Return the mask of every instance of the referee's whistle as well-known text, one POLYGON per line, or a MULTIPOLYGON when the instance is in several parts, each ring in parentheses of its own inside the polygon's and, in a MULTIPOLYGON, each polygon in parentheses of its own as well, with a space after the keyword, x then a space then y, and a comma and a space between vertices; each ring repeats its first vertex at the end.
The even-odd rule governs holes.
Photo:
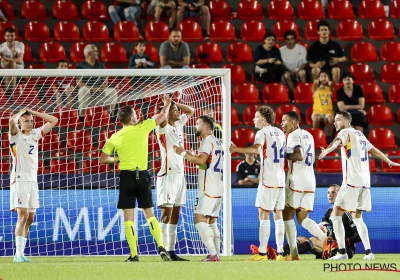
POLYGON ((139 178, 139 170, 137 166, 135 171, 136 177, 137 181, 139 178))

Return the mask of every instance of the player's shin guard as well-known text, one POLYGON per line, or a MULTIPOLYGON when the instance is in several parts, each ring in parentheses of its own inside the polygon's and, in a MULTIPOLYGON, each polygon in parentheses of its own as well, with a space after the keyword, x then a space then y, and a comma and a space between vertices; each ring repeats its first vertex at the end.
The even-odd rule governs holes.
POLYGON ((278 219, 280 220, 275 220, 275 234, 277 247, 277 251, 278 253, 282 253, 284 252, 283 248, 284 238, 285 227, 284 224, 283 219, 278 219))
POLYGON ((325 242, 326 236, 322 231, 314 220, 307 218, 303 220, 301 226, 308 230, 311 235, 316 237, 323 243, 325 242))
POLYGON ((343 223, 342 218, 341 216, 331 216, 330 218, 332 222, 333 226, 333 230, 335 234, 336 239, 338 244, 338 248, 341 249, 345 249, 345 232, 343 223))
POLYGON ((168 224, 167 227, 166 239, 163 238, 165 245, 165 247, 168 252, 171 251, 175 251, 176 238, 177 234, 177 225, 175 224, 168 224))
POLYGON ((268 242, 270 235, 270 220, 262 220, 260 221, 259 236, 260 245, 259 248, 259 253, 261 253, 266 254, 267 250, 268 242))
POLYGON ((293 219, 291 220, 284 221, 286 234, 288 243, 290 248, 290 254, 293 258, 294 257, 298 256, 297 247, 297 243, 296 239, 297 233, 296 226, 294 221, 293 219))
POLYGON ((369 235, 367 227, 362 218, 355 218, 353 220, 356 226, 358 232, 363 244, 365 250, 370 250, 371 248, 370 244, 369 235))
POLYGON ((220 251, 220 231, 219 231, 217 223, 213 223, 208 225, 213 234, 213 237, 214 245, 216 249, 218 256, 221 252, 220 251))
POLYGON ((134 228, 134 222, 132 221, 126 221, 124 222, 126 238, 131 252, 131 256, 135 257, 136 256, 138 255, 137 250, 137 237, 134 228))
POLYGON ((161 230, 160 225, 156 218, 153 216, 147 220, 148 226, 149 224, 150 231, 152 235, 156 241, 158 247, 164 247, 164 245, 161 230))
POLYGON ((207 224, 208 223, 202 222, 198 222, 200 223, 195 224, 195 226, 199 233, 203 243, 204 243, 208 250, 210 255, 213 256, 217 254, 213 239, 213 235, 210 229, 207 224))

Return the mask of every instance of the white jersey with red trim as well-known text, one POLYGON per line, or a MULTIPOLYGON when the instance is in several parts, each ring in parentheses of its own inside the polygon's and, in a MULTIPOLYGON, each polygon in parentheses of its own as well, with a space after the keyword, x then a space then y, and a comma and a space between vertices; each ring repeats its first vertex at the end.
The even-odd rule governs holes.
POLYGON ((213 135, 209 135, 204 139, 202 141, 199 148, 199 154, 206 154, 208 157, 206 163, 202 166, 199 167, 198 178, 199 186, 199 190, 203 190, 203 192, 206 196, 213 197, 222 197, 224 191, 223 176, 223 169, 224 153, 223 149, 222 142, 213 135))
POLYGON ((340 131, 337 137, 341 142, 341 153, 342 161, 343 177, 344 183, 350 185, 354 187, 359 187, 370 188, 370 180, 369 161, 368 152, 374 147, 368 140, 363 133, 353 128, 345 128, 340 131))
POLYGON ((294 131, 290 133, 287 138, 287 142, 286 153, 291 154, 300 146, 303 158, 303 161, 296 161, 288 160, 288 167, 289 165, 287 185, 293 190, 304 192, 315 192, 316 182, 313 165, 315 161, 315 146, 313 136, 307 131, 299 128, 294 131))
POLYGON ((162 158, 161 168, 158 174, 160 176, 166 174, 170 174, 184 172, 184 168, 183 157, 179 155, 173 151, 173 145, 184 147, 184 139, 183 128, 189 118, 186 114, 182 114, 179 120, 175 122, 173 126, 167 123, 163 128, 159 124, 156 128, 157 137, 159 145, 161 152, 161 160, 162 158))
POLYGON ((285 136, 283 132, 279 129, 275 127, 271 126, 267 126, 257 132, 255 139, 254 145, 258 145, 261 146, 260 158, 261 160, 261 165, 260 182, 262 182, 264 186, 269 187, 277 187, 281 188, 285 187, 284 157, 285 144, 285 136))
POLYGON ((38 160, 38 143, 40 139, 44 136, 41 128, 36 128, 31 131, 30 135, 25 135, 19 129, 17 135, 11 135, 9 132, 9 139, 11 152, 13 161, 13 165, 10 177, 10 181, 12 185, 16 181, 26 181, 37 182, 38 160))

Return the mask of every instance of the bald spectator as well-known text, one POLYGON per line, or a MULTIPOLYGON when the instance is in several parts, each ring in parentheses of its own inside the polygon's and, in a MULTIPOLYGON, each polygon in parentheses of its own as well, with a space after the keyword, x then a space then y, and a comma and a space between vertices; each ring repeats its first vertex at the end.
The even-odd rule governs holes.
POLYGON ((178 26, 180 22, 182 22, 184 18, 189 17, 201 17, 203 22, 203 27, 205 30, 205 39, 208 39, 209 37, 210 17, 210 13, 209 8, 205 5, 205 1, 203 0, 178 0, 177 20, 177 24, 178 26))

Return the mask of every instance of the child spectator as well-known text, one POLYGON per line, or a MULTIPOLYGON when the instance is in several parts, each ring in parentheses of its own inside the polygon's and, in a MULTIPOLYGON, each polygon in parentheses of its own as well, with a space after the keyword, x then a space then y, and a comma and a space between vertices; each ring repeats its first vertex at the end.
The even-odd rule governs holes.
POLYGON ((145 42, 141 41, 137 43, 135 47, 136 53, 131 56, 128 67, 131 69, 146 68, 150 68, 154 67, 154 62, 152 62, 147 54, 145 54, 146 46, 145 42))

